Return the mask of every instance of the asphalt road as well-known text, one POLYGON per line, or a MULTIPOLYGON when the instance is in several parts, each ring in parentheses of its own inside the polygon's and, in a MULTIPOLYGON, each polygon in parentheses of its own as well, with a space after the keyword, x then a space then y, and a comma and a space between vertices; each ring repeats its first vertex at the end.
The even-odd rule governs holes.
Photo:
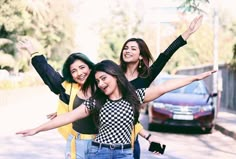
POLYGON ((49 159, 53 158, 58 159, 63 159, 64 157, 65 140, 54 130, 43 132, 31 137, 23 137, 19 135, 15 135, 15 132, 25 129, 34 127, 46 121, 46 115, 56 110, 57 100, 57 96, 51 93, 47 87, 39 87, 25 88, 14 90, 0 91, 0 123, 1 127, 0 136, 0 159, 49 159))

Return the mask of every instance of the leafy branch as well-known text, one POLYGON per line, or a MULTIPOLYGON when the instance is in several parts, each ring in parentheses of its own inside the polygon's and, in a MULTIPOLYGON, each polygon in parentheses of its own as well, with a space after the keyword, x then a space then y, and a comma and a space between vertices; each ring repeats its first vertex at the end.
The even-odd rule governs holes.
POLYGON ((178 9, 183 10, 184 14, 186 12, 195 12, 202 13, 206 13, 202 8, 201 10, 200 5, 206 3, 210 3, 209 0, 184 0, 184 1, 178 8, 178 9))

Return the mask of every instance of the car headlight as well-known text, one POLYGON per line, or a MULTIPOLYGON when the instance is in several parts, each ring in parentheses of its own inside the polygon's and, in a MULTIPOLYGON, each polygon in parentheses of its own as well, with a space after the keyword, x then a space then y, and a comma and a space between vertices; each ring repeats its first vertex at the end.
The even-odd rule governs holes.
POLYGON ((166 106, 162 103, 155 103, 154 101, 153 106, 155 108, 164 109, 165 107, 166 106))
POLYGON ((207 106, 202 106, 200 110, 201 112, 208 111, 212 111, 213 110, 213 106, 211 105, 205 105, 207 106))

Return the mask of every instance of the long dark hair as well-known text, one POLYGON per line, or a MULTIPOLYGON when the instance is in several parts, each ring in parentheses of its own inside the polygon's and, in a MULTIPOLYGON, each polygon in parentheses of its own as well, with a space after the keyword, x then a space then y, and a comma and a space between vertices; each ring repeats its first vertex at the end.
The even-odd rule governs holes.
POLYGON ((139 76, 144 78, 148 76, 149 76, 149 68, 148 70, 150 62, 151 61, 153 61, 153 58, 151 53, 147 45, 143 39, 139 38, 131 38, 127 40, 124 44, 121 50, 120 57, 120 66, 124 73, 125 72, 127 71, 127 64, 123 59, 123 51, 128 42, 134 41, 137 42, 140 52, 140 54, 143 58, 140 62, 141 67, 139 68, 138 66, 138 70, 139 76))
POLYGON ((77 53, 73 53, 70 55, 68 57, 65 61, 63 66, 62 73, 63 76, 65 80, 72 83, 72 82, 75 83, 75 82, 72 77, 70 70, 70 65, 74 63, 76 60, 80 60, 84 62, 86 64, 87 64, 90 69, 92 69, 94 65, 94 63, 84 54, 79 52, 77 53))
POLYGON ((132 109, 133 107, 134 115, 134 122, 135 124, 138 120, 139 114, 140 102, 135 91, 135 89, 133 85, 128 81, 120 67, 117 64, 110 60, 103 60, 95 65, 94 69, 91 72, 88 78, 82 88, 83 91, 86 91, 90 84, 94 85, 96 88, 96 90, 92 97, 92 98, 96 100, 96 107, 93 112, 94 114, 95 112, 95 121, 99 121, 98 119, 98 115, 100 111, 100 110, 105 103, 107 98, 108 98, 98 87, 95 78, 95 73, 99 71, 101 71, 113 76, 117 79, 118 88, 119 90, 122 94, 122 98, 131 104, 132 109), (95 81, 94 82, 94 83, 91 82, 95 81))

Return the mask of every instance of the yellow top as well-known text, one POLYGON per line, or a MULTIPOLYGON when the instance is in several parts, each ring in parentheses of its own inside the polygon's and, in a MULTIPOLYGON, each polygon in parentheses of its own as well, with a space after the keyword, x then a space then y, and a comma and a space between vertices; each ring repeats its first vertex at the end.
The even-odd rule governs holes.
POLYGON ((144 127, 140 124, 142 123, 136 123, 133 130, 132 129, 131 138, 131 143, 133 148, 134 146, 134 142, 136 138, 139 133, 143 128, 144 127))

